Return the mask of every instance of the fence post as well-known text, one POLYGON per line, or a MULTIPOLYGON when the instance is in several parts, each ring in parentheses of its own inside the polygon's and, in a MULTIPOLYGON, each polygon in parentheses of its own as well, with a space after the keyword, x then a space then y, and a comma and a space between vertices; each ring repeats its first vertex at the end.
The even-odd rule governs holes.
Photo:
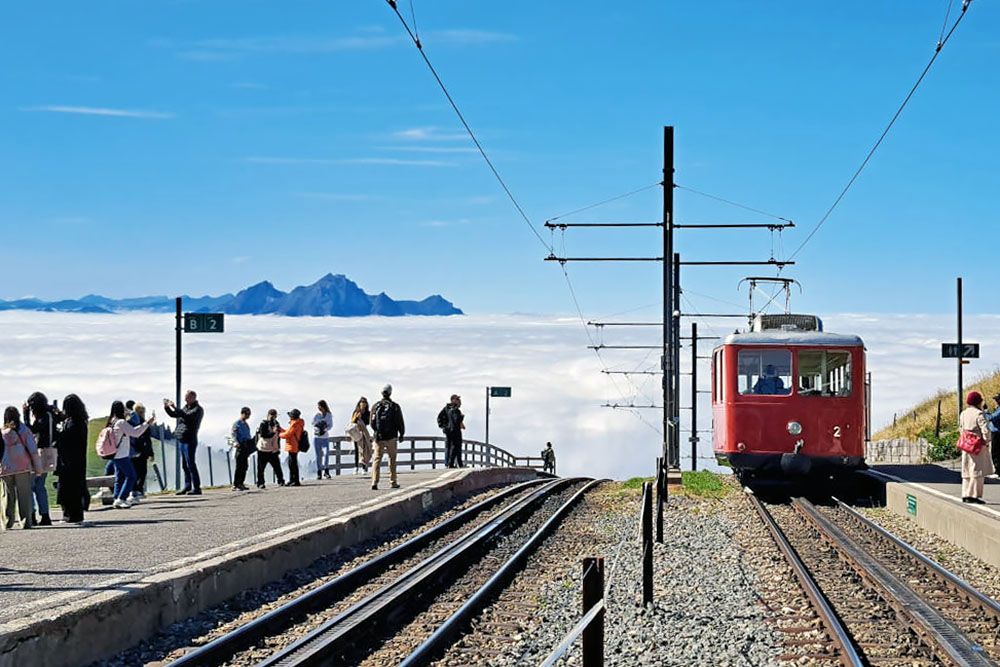
POLYGON ((937 409, 935 431, 935 438, 940 438, 941 425, 942 413, 942 401, 939 399, 937 403, 937 409))
POLYGON ((230 448, 226 453, 226 458, 227 468, 230 486, 233 482, 233 476, 231 460, 231 454, 232 450, 230 448))
MULTIPOLYGON (((165 479, 161 481, 165 484, 161 484, 161 491, 165 491, 165 486, 169 486, 169 478, 165 454, 165 448, 164 439, 160 439, 161 452, 161 456, 160 461, 163 467, 163 474, 165 479)), ((165 435, 161 433, 162 438, 165 438, 165 435)))
MULTIPOLYGON (((604 559, 589 557, 583 559, 583 578, 582 583, 583 613, 585 614, 603 599, 604 587, 604 559)), ((602 610, 584 630, 582 635, 583 667, 603 667, 604 661, 603 649, 604 645, 604 613, 602 610)))
POLYGON ((659 457, 657 461, 656 490, 656 542, 663 544, 663 516, 664 498, 663 491, 664 487, 663 458, 659 457))
POLYGON ((212 459, 212 453, 211 446, 206 446, 208 456, 209 474, 209 486, 214 486, 213 466, 212 459))
POLYGON ((342 444, 339 440, 336 444, 334 457, 335 461, 335 476, 339 476, 341 473, 341 468, 342 460, 341 462, 342 451, 341 444, 342 444))
POLYGON ((180 488, 181 467, 180 444, 176 439, 174 439, 175 457, 175 473, 174 484, 175 490, 179 490, 180 488))
POLYGON ((643 604, 651 604, 653 600, 653 557, 652 522, 652 484, 644 481, 643 488, 641 516, 642 538, 642 582, 643 604))
POLYGON ((437 439, 433 437, 431 441, 432 447, 432 469, 436 469, 437 459, 437 439))

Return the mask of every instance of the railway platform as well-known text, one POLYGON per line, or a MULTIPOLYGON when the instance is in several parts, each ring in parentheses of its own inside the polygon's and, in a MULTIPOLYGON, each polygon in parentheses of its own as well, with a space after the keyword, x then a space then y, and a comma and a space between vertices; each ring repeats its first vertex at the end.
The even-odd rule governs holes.
POLYGON ((401 489, 372 491, 368 477, 342 476, 322 481, 303 481, 303 486, 250 491, 208 490, 201 496, 151 495, 130 510, 95 507, 82 528, 60 525, 27 531, 13 530, 0 534, 0 665, 77 665, 112 655, 163 627, 196 614, 247 589, 259 587, 336 550, 347 548, 412 521, 417 521, 438 506, 481 489, 536 478, 537 472, 522 467, 400 472, 401 489))
POLYGON ((915 522, 921 527, 966 550, 985 562, 1000 568, 1000 479, 992 478, 985 479, 984 505, 962 503, 961 497, 961 475, 957 462, 944 462, 940 464, 899 465, 874 465, 868 474, 885 484, 885 505, 894 512, 915 522))

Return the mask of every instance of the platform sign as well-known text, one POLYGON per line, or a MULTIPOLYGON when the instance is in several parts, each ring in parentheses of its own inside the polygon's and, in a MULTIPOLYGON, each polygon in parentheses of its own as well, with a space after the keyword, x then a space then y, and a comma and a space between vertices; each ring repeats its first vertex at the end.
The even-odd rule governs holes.
POLYGON ((910 494, 906 494, 907 508, 907 512, 911 515, 915 517, 917 514, 917 500, 915 496, 910 494))
POLYGON ((506 397, 508 398, 512 396, 512 387, 490 387, 490 397, 506 397))
POLYGON ((956 343, 942 343, 942 358, 980 358, 980 344, 976 343, 963 343, 961 346, 956 343))
POLYGON ((220 313, 184 313, 184 333, 224 333, 224 314, 220 313))

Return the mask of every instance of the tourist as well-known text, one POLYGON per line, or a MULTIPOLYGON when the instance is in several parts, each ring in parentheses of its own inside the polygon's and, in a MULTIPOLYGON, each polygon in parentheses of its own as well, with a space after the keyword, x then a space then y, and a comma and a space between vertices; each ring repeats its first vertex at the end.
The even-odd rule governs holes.
POLYGON ((317 406, 318 411, 312 421, 314 432, 313 444, 315 453, 317 472, 317 479, 331 479, 328 468, 329 462, 329 447, 331 443, 330 435, 333 428, 333 417, 326 401, 319 400, 317 406))
POLYGON ((996 471, 1000 470, 1000 393, 992 397, 996 407, 994 411, 990 412, 986 415, 991 433, 990 445, 991 456, 994 467, 994 477, 996 477, 996 471))
POLYGON ((164 408, 169 416, 177 419, 175 434, 177 445, 180 449, 184 480, 184 487, 175 495, 201 495, 200 478, 196 461, 196 453, 198 442, 198 433, 204 414, 203 409, 198 402, 196 392, 189 390, 184 395, 184 406, 179 408, 174 402, 168 399, 164 399, 164 408))
POLYGON ((3 509, 3 516, 0 522, 0 529, 5 530, 12 529, 16 522, 16 517, 20 517, 20 527, 25 529, 33 527, 32 494, 32 478, 37 474, 41 474, 42 468, 34 438, 30 429, 21 422, 20 415, 16 407, 10 406, 5 409, 3 417, 2 436, 2 454, 0 454, 0 505, 3 509))
POLYGON ((285 485, 284 477, 280 462, 280 438, 281 426, 277 419, 277 409, 269 409, 266 417, 259 425, 256 436, 257 457, 256 474, 256 486, 260 489, 265 489, 264 472, 267 465, 272 467, 273 474, 279 487, 285 485))
POLYGON ((251 416, 251 408, 243 407, 240 412, 240 417, 232 424, 231 435, 234 444, 236 464, 232 487, 234 491, 247 491, 245 480, 248 469, 248 460, 254 449, 254 442, 248 422, 251 416))
POLYGON ((300 448, 300 442, 305 432, 305 427, 304 420, 301 419, 301 412, 297 409, 293 409, 287 413, 290 419, 288 428, 280 431, 280 437, 286 441, 285 446, 285 450, 287 454, 289 473, 288 486, 301 486, 298 461, 298 455, 300 448))
POLYGON ((543 472, 555 474, 555 453, 551 442, 547 442, 545 448, 541 451, 541 456, 543 463, 543 472))
POLYGON ((381 462, 383 454, 388 454, 391 488, 399 488, 396 465, 398 441, 404 437, 405 427, 403 416, 400 406, 391 399, 392 387, 389 383, 382 388, 382 400, 376 403, 372 411, 372 426, 375 438, 375 443, 372 464, 372 490, 377 490, 380 477, 381 462))
POLYGON ((438 415, 438 426, 443 430, 446 439, 445 456, 446 467, 451 468, 463 467, 462 456, 462 432, 465 428, 464 417, 460 409, 461 405, 461 399, 459 395, 453 394, 448 402, 438 415))
POLYGON ((372 438, 368 426, 370 422, 371 415, 367 398, 362 396, 357 403, 350 420, 347 430, 348 435, 352 440, 354 445, 355 475, 360 469, 367 473, 372 454, 372 438))
POLYGON ((131 438, 137 438, 144 433, 153 422, 152 418, 138 426, 131 425, 126 418, 125 404, 120 401, 113 401, 105 428, 111 428, 110 436, 116 448, 113 460, 115 471, 115 482, 113 492, 114 499, 113 507, 117 509, 128 509, 139 502, 139 498, 133 498, 131 494, 136 480, 136 473, 131 458, 131 438))
MULTIPOLYGON (((130 445, 132 449, 132 461, 136 474, 136 482, 131 495, 136 498, 145 498, 145 492, 149 463, 154 457, 151 431, 147 428, 140 436, 130 439, 130 445)), ((146 413, 145 406, 141 403, 135 402, 131 414, 127 421, 131 426, 140 426, 146 419, 146 413)), ((155 414, 152 418, 155 422, 155 414)))
POLYGON ((23 423, 29 427, 33 435, 38 451, 38 455, 42 465, 41 474, 32 478, 32 493, 35 507, 40 515, 39 526, 52 526, 50 515, 48 494, 46 486, 47 470, 51 468, 52 459, 57 451, 54 447, 56 439, 56 416, 46 396, 40 392, 33 392, 23 406, 23 423))
POLYGON ((972 452, 964 450, 960 445, 961 453, 962 500, 966 503, 983 504, 984 477, 994 473, 989 446, 991 436, 986 415, 982 408, 984 403, 981 393, 972 390, 967 396, 966 402, 968 407, 959 415, 960 441, 979 446, 972 452))
POLYGON ((88 502, 87 475, 87 457, 89 418, 85 405, 76 394, 68 394, 63 401, 63 411, 65 418, 62 422, 56 446, 58 450, 58 465, 55 473, 58 477, 57 501, 63 510, 63 522, 78 525, 83 523, 85 508, 88 502))

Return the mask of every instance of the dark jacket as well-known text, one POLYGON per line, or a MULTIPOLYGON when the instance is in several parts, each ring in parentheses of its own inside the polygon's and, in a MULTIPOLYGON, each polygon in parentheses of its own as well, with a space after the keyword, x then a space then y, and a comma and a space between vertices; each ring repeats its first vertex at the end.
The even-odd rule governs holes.
POLYGON ((54 446, 57 432, 56 427, 57 420, 50 410, 46 410, 46 412, 39 418, 33 421, 29 420, 29 412, 26 411, 23 416, 23 421, 30 429, 35 439, 38 448, 45 448, 54 446))
POLYGON ((443 430, 445 434, 453 435, 461 433, 464 416, 460 409, 454 406, 449 403, 444 409, 447 419, 447 423, 443 430))
POLYGON ((373 406, 371 411, 372 417, 372 426, 376 440, 403 439, 405 432, 405 426, 402 412, 400 406, 389 398, 384 398, 373 406), (380 413, 385 413, 384 418, 380 417, 380 413))
POLYGON ((168 406, 164 407, 169 416, 178 419, 175 431, 175 436, 178 441, 187 444, 197 444, 198 440, 198 433, 204 414, 203 409, 197 401, 189 406, 186 404, 176 409, 172 409, 168 406))
POLYGON ((88 438, 88 423, 70 418, 64 421, 57 442, 58 456, 57 469, 56 473, 59 477, 57 500, 60 504, 66 504, 71 495, 75 495, 77 499, 87 491, 86 487, 88 438))

